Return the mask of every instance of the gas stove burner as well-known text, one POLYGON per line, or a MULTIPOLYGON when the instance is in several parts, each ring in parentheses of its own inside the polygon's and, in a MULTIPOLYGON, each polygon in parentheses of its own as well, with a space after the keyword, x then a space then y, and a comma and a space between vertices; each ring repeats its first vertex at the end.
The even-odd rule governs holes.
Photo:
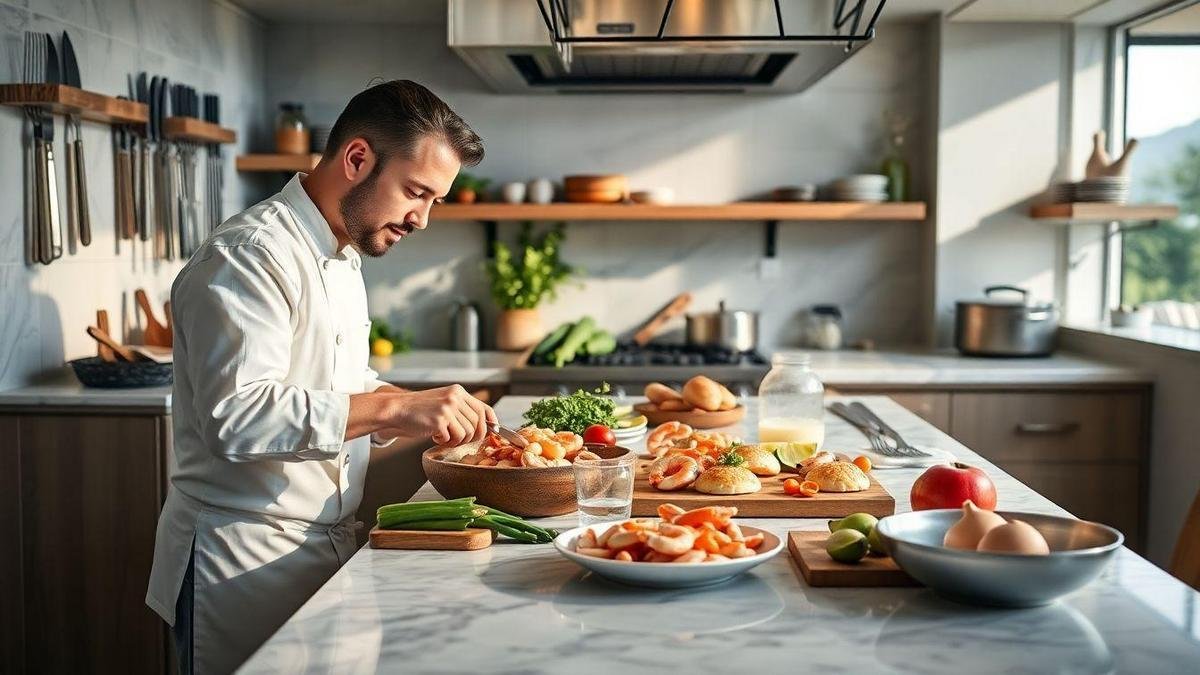
POLYGON ((766 359, 756 351, 740 352, 719 347, 697 347, 673 344, 651 344, 641 347, 631 343, 621 343, 613 353, 601 356, 588 356, 576 361, 574 365, 593 366, 662 366, 749 365, 766 365, 766 359))

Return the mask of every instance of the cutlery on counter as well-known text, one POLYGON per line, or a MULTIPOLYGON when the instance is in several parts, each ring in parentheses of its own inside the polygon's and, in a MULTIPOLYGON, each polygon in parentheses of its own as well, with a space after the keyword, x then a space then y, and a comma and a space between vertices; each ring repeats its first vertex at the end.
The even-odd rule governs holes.
POLYGON ((850 408, 866 419, 879 429, 882 434, 895 442, 896 450, 908 456, 914 457, 931 456, 905 441, 898 433, 866 406, 862 402, 855 401, 850 403, 850 408))
POLYGON ((931 454, 904 443, 897 442, 895 446, 888 442, 889 435, 884 432, 885 424, 871 411, 862 404, 854 401, 850 406, 840 402, 834 402, 827 407, 830 411, 849 422, 861 431, 868 440, 874 452, 885 457, 903 459, 928 458, 931 454))

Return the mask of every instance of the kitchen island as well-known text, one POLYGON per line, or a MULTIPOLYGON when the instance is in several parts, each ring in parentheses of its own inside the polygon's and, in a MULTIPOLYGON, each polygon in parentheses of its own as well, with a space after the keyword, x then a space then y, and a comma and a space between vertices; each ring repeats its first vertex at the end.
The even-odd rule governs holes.
MULTIPOLYGON (((958 605, 921 588, 811 588, 804 583, 786 550, 742 577, 710 588, 672 591, 632 588, 593 578, 552 548, 501 542, 477 552, 359 551, 242 668, 245 673, 494 672, 857 672, 1099 672, 1174 673, 1190 670, 1200 657, 1200 595, 1127 549, 1121 550, 1103 576, 1082 590, 1045 608, 1001 610, 958 605)), ((941 448, 987 471, 998 487, 999 509, 1064 514, 1063 510, 896 403, 881 397, 859 397, 915 445, 941 448)), ((897 511, 908 511, 908 491, 921 469, 876 470, 875 476, 896 497, 897 511)), ((828 416, 826 448, 850 451, 865 444, 860 434, 840 419, 828 416)), ((783 536, 789 529, 823 530, 826 522, 815 519, 744 519, 783 536)), ((532 398, 506 397, 496 407, 502 421, 515 425, 532 398)), ((538 521, 564 530, 576 525, 574 515, 538 521)), ((752 441, 755 402, 739 434, 752 441)), ((437 499, 427 483, 413 499, 437 499)))

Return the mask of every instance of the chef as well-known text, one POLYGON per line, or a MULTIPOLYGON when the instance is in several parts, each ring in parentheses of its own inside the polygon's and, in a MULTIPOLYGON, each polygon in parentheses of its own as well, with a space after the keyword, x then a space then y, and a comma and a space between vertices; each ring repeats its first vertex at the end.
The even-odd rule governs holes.
POLYGON ((462 165, 475 166, 483 157, 482 139, 436 95, 412 81, 389 81, 353 96, 332 129, 326 151, 311 174, 294 176, 279 193, 224 222, 179 273, 171 293, 174 321, 173 460, 168 494, 160 517, 147 603, 173 628, 182 673, 225 673, 234 670, 347 561, 356 548, 354 514, 360 502, 371 447, 385 445, 399 437, 454 444, 479 440, 496 418, 491 409, 456 386, 411 393, 383 383, 368 366, 368 316, 360 255, 380 257, 402 238, 426 227, 431 206, 444 198, 462 165))

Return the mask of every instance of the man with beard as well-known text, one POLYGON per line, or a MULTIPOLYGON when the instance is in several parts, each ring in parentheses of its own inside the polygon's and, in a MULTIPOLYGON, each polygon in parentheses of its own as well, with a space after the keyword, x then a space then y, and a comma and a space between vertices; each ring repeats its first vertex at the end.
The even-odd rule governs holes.
POLYGON ((400 437, 453 445, 482 439, 495 413, 457 386, 412 393, 384 384, 368 366, 368 316, 360 255, 381 256, 397 241, 426 227, 431 206, 445 197, 461 165, 475 166, 483 156, 482 141, 459 116, 425 87, 410 81, 390 81, 361 92, 350 101, 332 129, 327 149, 311 175, 297 175, 277 194, 223 223, 180 271, 171 292, 174 320, 173 461, 168 495, 160 517, 147 603, 173 627, 182 672, 223 673, 234 670, 350 558, 356 547, 354 514, 360 502, 370 449, 400 437))

